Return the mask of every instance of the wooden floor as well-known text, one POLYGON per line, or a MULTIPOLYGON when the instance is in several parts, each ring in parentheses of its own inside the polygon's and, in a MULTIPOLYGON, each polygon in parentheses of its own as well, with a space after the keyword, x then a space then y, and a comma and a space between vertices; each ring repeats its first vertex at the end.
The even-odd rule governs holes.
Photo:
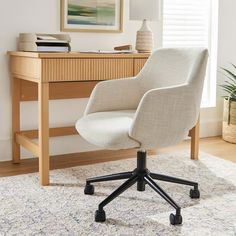
MULTIPOLYGON (((131 158, 135 157, 137 151, 133 150, 128 150, 124 151, 102 151, 90 152, 78 154, 73 154, 66 157, 62 155, 56 157, 52 157, 50 161, 51 169, 55 169, 66 168, 75 166, 92 164, 102 162, 113 160, 117 160, 131 158)), ((212 138, 206 138, 200 140, 200 150, 210 154, 236 163, 236 144, 231 144, 224 141, 219 137, 212 138)), ((0 177, 17 175, 22 174, 37 172, 38 170, 38 159, 26 159, 21 161, 21 164, 12 164, 10 161, 6 162, 0 162, 0 177)), ((179 151, 183 151, 190 150, 190 141, 185 141, 180 144, 176 146, 159 150, 158 150, 157 154, 179 151)), ((150 151, 149 154, 153 154, 156 152, 150 151)))
MULTIPOLYGON (((210 137, 212 138, 208 138, 200 139, 200 151, 216 156, 223 159, 231 161, 235 163, 236 163, 236 144, 232 144, 224 141, 221 137, 210 137)), ((189 141, 185 141, 178 145, 173 147, 163 149, 158 152, 159 153, 173 152, 174 151, 188 150, 190 143, 189 145, 189 141)))

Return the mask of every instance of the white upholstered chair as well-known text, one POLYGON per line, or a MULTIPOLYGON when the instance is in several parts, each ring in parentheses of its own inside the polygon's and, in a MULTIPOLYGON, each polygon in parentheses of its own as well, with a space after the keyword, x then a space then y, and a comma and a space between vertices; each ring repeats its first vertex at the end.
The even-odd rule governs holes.
POLYGON ((134 171, 87 179, 85 189, 85 194, 94 194, 94 186, 90 183, 105 181, 124 179, 129 179, 117 189, 100 204, 95 216, 96 222, 102 222, 106 220, 105 212, 103 208, 110 202, 131 186, 137 182, 137 191, 145 191, 145 184, 147 184, 176 209, 176 214, 170 214, 170 224, 182 224, 181 208, 159 186, 153 179, 187 185, 195 187, 190 192, 190 198, 199 198, 200 194, 198 187, 198 183, 167 176, 152 173, 146 167, 146 153, 145 149, 166 147, 177 143, 184 139, 188 133, 190 129, 194 127, 199 116, 200 105, 208 57, 208 53, 206 49, 198 48, 183 48, 181 49, 161 49, 154 52, 138 75, 134 78, 106 81, 99 83, 93 91, 86 109, 84 116, 76 123, 76 127, 81 136, 89 142, 105 149, 110 149, 114 150, 135 148, 139 149, 137 156, 137 167, 134 171))

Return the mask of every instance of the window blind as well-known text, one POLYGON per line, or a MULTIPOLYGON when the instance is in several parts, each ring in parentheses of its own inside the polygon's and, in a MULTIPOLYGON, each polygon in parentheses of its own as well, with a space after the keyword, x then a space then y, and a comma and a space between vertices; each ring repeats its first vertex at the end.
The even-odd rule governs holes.
POLYGON ((210 0, 164 0, 163 3, 163 47, 208 47, 209 42, 209 38, 210 6, 210 0))
POLYGON ((216 96, 216 78, 217 56, 217 39, 218 17, 218 0, 163 0, 163 41, 162 43, 164 48, 173 47, 203 47, 208 48, 210 56, 208 63, 208 67, 205 82, 203 93, 202 102, 202 106, 206 107, 215 104, 216 96))

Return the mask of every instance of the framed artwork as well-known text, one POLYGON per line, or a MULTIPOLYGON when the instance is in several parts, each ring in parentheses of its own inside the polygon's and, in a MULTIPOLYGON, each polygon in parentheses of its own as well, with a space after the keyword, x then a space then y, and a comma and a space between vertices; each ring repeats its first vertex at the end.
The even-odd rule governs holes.
POLYGON ((68 32, 123 32, 123 0, 61 0, 61 31, 68 32))

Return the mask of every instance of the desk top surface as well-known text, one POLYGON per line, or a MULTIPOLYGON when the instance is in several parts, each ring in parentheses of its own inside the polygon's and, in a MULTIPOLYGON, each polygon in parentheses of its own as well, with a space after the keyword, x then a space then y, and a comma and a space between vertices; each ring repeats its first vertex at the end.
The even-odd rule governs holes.
POLYGON ((150 54, 148 53, 125 53, 121 54, 121 53, 116 54, 112 54, 94 53, 83 53, 77 52, 61 53, 57 53, 51 52, 53 53, 47 52, 27 52, 13 51, 9 51, 8 54, 10 56, 26 57, 31 58, 146 58, 150 56, 150 54))

